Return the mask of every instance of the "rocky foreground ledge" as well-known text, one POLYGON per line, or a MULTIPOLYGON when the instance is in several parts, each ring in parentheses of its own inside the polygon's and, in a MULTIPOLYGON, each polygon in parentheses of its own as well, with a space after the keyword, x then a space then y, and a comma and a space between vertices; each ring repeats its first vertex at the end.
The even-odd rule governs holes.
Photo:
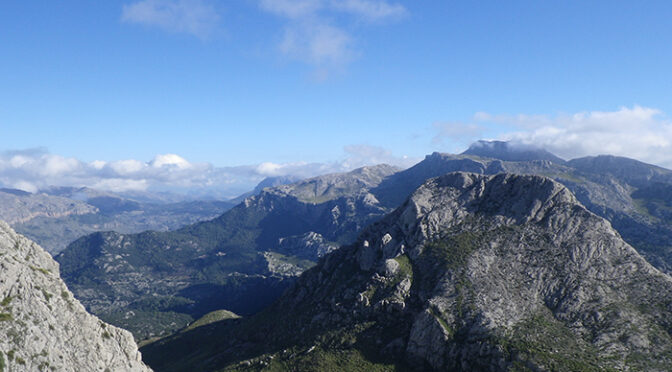
POLYGON ((48 253, 35 243, 16 233, 4 222, 0 221, 0 371, 105 371, 109 372, 126 371, 151 371, 142 361, 136 344, 129 332, 105 323, 88 312, 73 296, 59 276, 59 266, 48 253))

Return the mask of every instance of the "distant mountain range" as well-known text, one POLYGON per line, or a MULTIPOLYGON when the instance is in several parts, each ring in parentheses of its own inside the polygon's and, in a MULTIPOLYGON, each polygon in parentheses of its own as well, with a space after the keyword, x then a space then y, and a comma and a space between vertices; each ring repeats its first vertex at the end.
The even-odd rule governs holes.
POLYGON ((125 233, 133 233, 149 230, 171 230, 200 221, 215 218, 235 205, 225 201, 177 201, 175 196, 162 194, 136 193, 134 197, 87 188, 53 187, 36 193, 31 193, 13 189, 0 189, 0 220, 4 220, 19 232, 36 241, 52 254, 58 253, 77 238, 98 231, 115 231, 125 233))
POLYGON ((651 263, 662 271, 670 272, 672 268, 670 243, 672 236, 672 171, 630 159, 611 156, 590 157, 565 161, 545 151, 511 146, 500 142, 481 142, 460 155, 434 153, 409 169, 401 170, 385 165, 363 168, 349 173, 323 176, 291 184, 264 189, 259 195, 248 198, 216 219, 169 232, 149 232, 138 234, 96 233, 74 242, 57 257, 66 281, 75 294, 91 311, 112 323, 132 330, 139 339, 170 333, 211 310, 226 309, 245 316, 255 313, 274 301, 303 271, 315 265, 319 257, 338 246, 353 243, 359 231, 401 205, 411 193, 430 178, 458 171, 489 175, 505 173, 548 177, 566 186, 588 210, 608 220, 621 236, 651 263))

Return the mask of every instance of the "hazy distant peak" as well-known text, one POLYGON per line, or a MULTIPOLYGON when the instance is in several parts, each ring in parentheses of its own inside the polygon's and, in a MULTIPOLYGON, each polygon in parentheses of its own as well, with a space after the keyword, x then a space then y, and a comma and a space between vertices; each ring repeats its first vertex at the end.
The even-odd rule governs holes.
POLYGON ((294 175, 285 175, 283 176, 276 176, 268 177, 264 178, 261 182, 259 182, 255 188, 252 193, 255 195, 261 192, 264 188, 271 187, 279 186, 283 185, 290 184, 300 181, 302 178, 298 176, 294 175))
POLYGON ((495 141, 479 140, 471 145, 466 151, 461 154, 466 155, 473 155, 482 157, 493 158, 508 161, 522 161, 545 160, 560 164, 565 164, 564 160, 541 148, 531 145, 508 142, 509 141, 495 141))
POLYGON ((31 195, 31 193, 27 191, 17 189, 9 188, 0 188, 0 192, 7 193, 5 194, 10 194, 18 196, 26 196, 31 195))

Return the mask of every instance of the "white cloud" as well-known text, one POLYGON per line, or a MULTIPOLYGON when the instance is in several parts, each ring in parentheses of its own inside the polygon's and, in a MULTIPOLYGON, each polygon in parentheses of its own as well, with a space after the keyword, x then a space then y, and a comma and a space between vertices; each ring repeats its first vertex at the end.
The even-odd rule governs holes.
POLYGON ((352 60, 353 60, 356 54, 353 41, 349 34, 343 30, 324 23, 303 22, 289 26, 284 30, 284 34, 281 42, 279 48, 283 54, 292 58, 315 66, 318 73, 318 77, 323 77, 328 72, 341 68, 352 60))
POLYGON ((123 6, 121 19, 125 22, 136 23, 160 28, 166 31, 192 34, 200 38, 208 38, 216 29, 220 18, 214 6, 204 0, 143 0, 123 6))
POLYGON ((474 118, 476 122, 507 126, 515 129, 502 135, 501 139, 539 146, 543 147, 561 157, 569 159, 578 157, 607 154, 630 157, 642 161, 672 168, 672 123, 660 110, 639 106, 623 107, 615 111, 593 111, 570 114, 546 115, 492 115, 485 113, 478 113, 474 118))
POLYGON ((324 4, 322 0, 262 0, 259 2, 261 9, 288 18, 299 18, 312 15, 322 8, 324 4))
POLYGON ((404 156, 399 157, 392 154, 389 150, 376 146, 357 144, 359 145, 349 145, 344 147, 344 151, 349 155, 342 163, 346 169, 353 169, 367 165, 386 164, 397 166, 401 168, 406 168, 411 166, 423 159, 404 156))
POLYGON ((332 0, 330 3, 333 9, 350 13, 372 20, 382 20, 401 17, 407 14, 407 10, 401 4, 391 4, 385 1, 361 0, 332 0))
POLYGON ((130 159, 132 160, 123 160, 112 162, 107 164, 104 168, 108 168, 119 175, 123 176, 130 175, 137 173, 142 170, 146 166, 143 162, 136 160, 130 159))
POLYGON ((166 154, 164 155, 157 155, 150 163, 153 167, 158 168, 166 166, 171 167, 175 167, 179 169, 187 169, 193 166, 185 159, 175 154, 166 154))
POLYGON ((335 172, 345 172, 366 165, 385 163, 401 166, 410 166, 418 160, 395 156, 385 149, 362 145, 353 145, 344 147, 344 156, 343 160, 324 163, 292 162, 286 163, 263 162, 259 164, 230 167, 216 167, 208 163, 194 163, 176 154, 161 154, 146 162, 134 159, 85 162, 74 158, 51 154, 43 149, 34 149, 0 153, 0 186, 20 189, 32 192, 52 186, 92 187, 98 189, 118 192, 152 190, 211 196, 223 198, 234 197, 250 190, 265 177, 289 175, 304 178, 335 172))
POLYGON ((481 138, 483 135, 485 128, 475 123, 443 122, 435 122, 433 125, 434 130, 437 132, 432 141, 433 144, 437 145, 447 141, 461 145, 469 144, 481 138))
POLYGON ((356 47, 356 42, 346 22, 337 23, 336 20, 345 15, 372 22, 397 18, 407 13, 405 8, 399 4, 393 4, 382 0, 260 0, 259 5, 262 10, 286 19, 286 23, 278 48, 282 54, 289 58, 312 65, 319 78, 323 78, 334 71, 338 71, 353 60, 360 54, 356 47))

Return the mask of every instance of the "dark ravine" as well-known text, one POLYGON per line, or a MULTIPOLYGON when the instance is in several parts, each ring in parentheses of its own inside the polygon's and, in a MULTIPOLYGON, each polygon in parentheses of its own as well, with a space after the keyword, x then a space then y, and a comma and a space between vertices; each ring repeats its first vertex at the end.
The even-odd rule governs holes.
POLYGON ((273 306, 245 320, 224 320, 158 341, 141 349, 147 363, 158 371, 204 370, 337 370, 572 371, 669 371, 672 367, 672 279, 649 264, 602 218, 588 211, 566 187, 546 177, 504 174, 488 176, 466 173, 453 173, 427 181, 395 211, 363 231, 354 243, 331 253, 304 274, 273 306))

